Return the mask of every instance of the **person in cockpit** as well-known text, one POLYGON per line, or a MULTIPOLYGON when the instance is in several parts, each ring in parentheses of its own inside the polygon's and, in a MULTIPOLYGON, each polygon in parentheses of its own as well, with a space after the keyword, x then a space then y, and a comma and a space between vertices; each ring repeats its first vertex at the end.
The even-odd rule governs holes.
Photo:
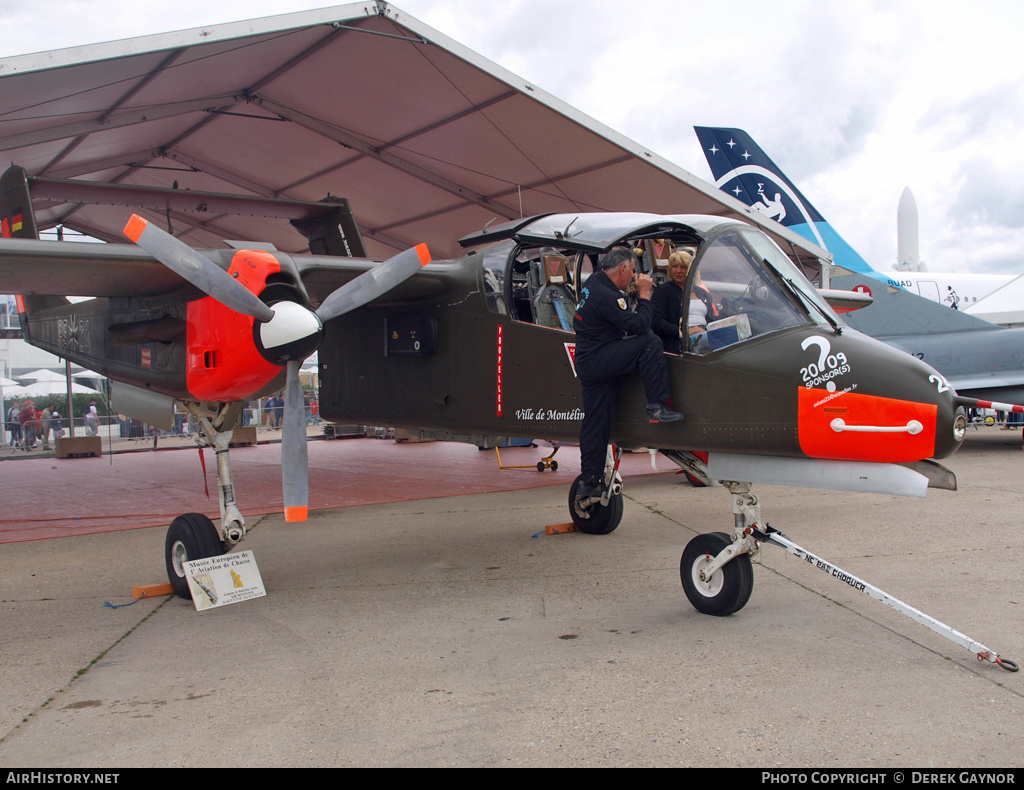
POLYGON ((693 248, 682 248, 669 255, 669 280, 657 287, 651 295, 651 305, 653 314, 652 329, 662 340, 666 351, 678 354, 685 350, 694 350, 703 353, 707 348, 700 348, 701 338, 706 337, 707 322, 718 317, 718 311, 708 290, 700 281, 699 273, 695 274, 690 299, 688 324, 685 331, 681 324, 686 279, 695 255, 693 248), (684 346, 683 337, 687 338, 684 346))

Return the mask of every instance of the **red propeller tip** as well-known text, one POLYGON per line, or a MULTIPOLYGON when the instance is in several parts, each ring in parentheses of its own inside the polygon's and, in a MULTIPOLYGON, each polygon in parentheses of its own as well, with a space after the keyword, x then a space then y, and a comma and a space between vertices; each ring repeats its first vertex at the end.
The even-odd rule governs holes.
POLYGON ((431 256, 427 246, 424 242, 414 247, 417 253, 422 266, 424 266, 431 262, 431 256))
POLYGON ((130 238, 136 244, 149 222, 134 213, 123 230, 124 234, 130 238))
POLYGON ((294 506, 285 508, 285 516, 286 522, 302 522, 307 520, 308 514, 308 506, 294 506))

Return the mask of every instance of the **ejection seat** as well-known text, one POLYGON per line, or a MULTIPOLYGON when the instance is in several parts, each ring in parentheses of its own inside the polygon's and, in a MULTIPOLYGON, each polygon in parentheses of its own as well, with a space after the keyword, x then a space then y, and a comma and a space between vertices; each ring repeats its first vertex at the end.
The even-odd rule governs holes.
POLYGON ((669 279, 668 268, 668 258, 676 248, 673 242, 663 239, 644 239, 641 243, 643 252, 639 269, 653 278, 655 287, 663 283, 669 279))
POLYGON ((572 331, 572 317, 576 303, 568 286, 568 257, 558 253, 544 253, 539 261, 534 262, 539 267, 538 280, 541 284, 533 301, 536 323, 540 325, 572 331))

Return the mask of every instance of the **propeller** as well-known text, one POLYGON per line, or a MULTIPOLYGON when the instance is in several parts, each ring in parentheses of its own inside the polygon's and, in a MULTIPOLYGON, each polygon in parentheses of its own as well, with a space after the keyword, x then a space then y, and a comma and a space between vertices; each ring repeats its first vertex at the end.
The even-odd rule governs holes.
POLYGON ((133 215, 123 231, 129 238, 177 274, 225 306, 257 320, 254 336, 258 350, 269 362, 286 367, 286 381, 282 439, 282 479, 286 521, 304 521, 308 513, 308 457, 306 444, 305 413, 299 370, 302 361, 316 350, 322 341, 324 323, 368 303, 392 289, 430 262, 430 255, 425 243, 406 250, 361 274, 333 292, 313 311, 296 302, 284 301, 268 305, 205 256, 137 215, 133 215))
POLYGON ((214 264, 195 250, 169 234, 149 224, 145 219, 133 214, 123 232, 127 236, 173 271, 213 298, 235 311, 268 323, 273 319, 274 313, 269 306, 262 302, 250 291, 238 283, 225 271, 214 264))

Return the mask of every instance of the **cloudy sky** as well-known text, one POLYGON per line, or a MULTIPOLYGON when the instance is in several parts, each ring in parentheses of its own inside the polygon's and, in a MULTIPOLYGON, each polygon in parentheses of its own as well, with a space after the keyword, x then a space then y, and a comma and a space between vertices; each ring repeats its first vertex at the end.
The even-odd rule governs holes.
MULTIPOLYGON (((692 128, 695 124, 746 128, 850 244, 879 268, 888 268, 896 259, 896 208, 905 185, 913 190, 919 210, 921 256, 932 271, 1024 272, 1024 59, 1019 52, 1024 34, 1024 3, 1002 2, 779 0, 773 3, 738 0, 716 4, 678 0, 546 0, 402 0, 397 7, 706 180, 712 180, 692 128)), ((48 0, 38 3, 0 0, 0 57, 112 40, 326 6, 315 0, 48 0)))

